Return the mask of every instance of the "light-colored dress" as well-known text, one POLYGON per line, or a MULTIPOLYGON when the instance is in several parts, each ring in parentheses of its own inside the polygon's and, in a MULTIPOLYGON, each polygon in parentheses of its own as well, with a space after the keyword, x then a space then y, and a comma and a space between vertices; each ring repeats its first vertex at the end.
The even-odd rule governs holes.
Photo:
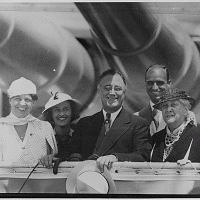
POLYGON ((53 129, 49 122, 39 120, 39 119, 33 117, 27 122, 28 124, 25 136, 23 141, 21 140, 16 131, 14 127, 14 123, 13 125, 8 118, 1 118, 0 121, 0 161, 16 162, 29 163, 37 161, 43 156, 47 155, 47 142, 52 149, 52 153, 55 154, 57 153, 57 146, 55 138, 53 129))

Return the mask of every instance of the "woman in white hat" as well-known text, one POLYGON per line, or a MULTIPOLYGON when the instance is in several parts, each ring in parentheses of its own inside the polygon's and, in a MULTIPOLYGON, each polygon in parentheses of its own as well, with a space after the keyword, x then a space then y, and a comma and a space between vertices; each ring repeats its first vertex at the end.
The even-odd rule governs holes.
POLYGON ((73 130, 71 126, 73 121, 79 118, 80 116, 79 109, 81 105, 81 104, 78 100, 74 99, 69 95, 64 93, 60 93, 56 92, 49 100, 46 104, 43 113, 42 119, 47 121, 51 123, 51 124, 54 129, 58 148, 58 152, 55 156, 55 157, 65 159, 63 160, 68 160, 70 153, 71 148, 70 144, 72 135, 74 130, 73 130))
POLYGON ((45 161, 51 160, 54 154, 57 153, 57 147, 55 138, 53 130, 50 123, 42 121, 32 116, 30 113, 34 105, 34 103, 38 98, 36 94, 36 87, 31 81, 22 77, 12 82, 7 92, 8 93, 9 101, 11 107, 11 111, 9 115, 5 117, 0 118, 0 160, 3 161, 29 163, 36 162, 45 157, 45 161))

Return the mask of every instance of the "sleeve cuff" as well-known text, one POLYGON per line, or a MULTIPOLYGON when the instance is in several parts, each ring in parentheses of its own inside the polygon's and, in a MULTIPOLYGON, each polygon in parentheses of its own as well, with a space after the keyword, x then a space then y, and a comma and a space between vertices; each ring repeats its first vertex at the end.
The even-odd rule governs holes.
POLYGON ((96 160, 100 157, 96 154, 93 154, 86 159, 88 160, 96 160))
POLYGON ((74 153, 70 156, 69 161, 83 161, 83 158, 81 154, 77 153, 74 153))
POLYGON ((114 153, 113 153, 109 155, 114 155, 115 156, 117 161, 115 162, 118 162, 118 156, 114 153))

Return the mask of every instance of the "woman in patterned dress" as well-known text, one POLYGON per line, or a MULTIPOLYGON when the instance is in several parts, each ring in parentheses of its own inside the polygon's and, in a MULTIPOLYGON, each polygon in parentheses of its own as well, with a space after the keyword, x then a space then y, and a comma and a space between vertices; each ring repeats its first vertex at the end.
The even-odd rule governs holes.
POLYGON ((184 91, 176 89, 169 89, 164 92, 159 101, 154 107, 161 110, 163 115, 163 118, 167 125, 164 129, 158 132, 152 136, 153 146, 151 154, 151 161, 160 162, 177 162, 180 164, 185 164, 188 162, 200 162, 200 129, 194 125, 194 123, 189 117, 188 111, 194 104, 195 100, 191 97, 184 91))
POLYGON ((0 161, 31 163, 41 161, 42 165, 49 166, 53 156, 57 153, 57 147, 55 138, 53 130, 50 123, 42 121, 34 117, 30 114, 35 102, 38 98, 36 94, 36 87, 31 81, 22 77, 12 82, 7 92, 8 93, 9 101, 11 107, 11 111, 9 115, 5 117, 0 118, 0 161))

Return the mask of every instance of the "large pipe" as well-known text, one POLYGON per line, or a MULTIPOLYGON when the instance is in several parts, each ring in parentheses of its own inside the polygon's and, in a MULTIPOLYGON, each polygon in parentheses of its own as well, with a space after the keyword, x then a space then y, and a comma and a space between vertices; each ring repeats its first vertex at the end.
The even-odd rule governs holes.
POLYGON ((155 63, 164 64, 168 67, 170 72, 173 86, 185 90, 199 102, 200 94, 198 88, 200 80, 199 73, 200 67, 199 51, 187 32, 184 31, 178 23, 174 19, 166 18, 162 15, 153 13, 148 6, 148 3, 129 2, 123 3, 118 2, 92 3, 81 3, 77 2, 76 5, 90 25, 92 35, 97 44, 107 57, 111 68, 115 65, 128 77, 128 93, 125 105, 134 111, 141 109, 149 100, 144 87, 144 76, 146 68, 155 63))
MULTIPOLYGON (((79 99, 85 107, 91 99, 96 88, 95 85, 95 72, 94 63, 86 49, 81 44, 70 32, 58 24, 46 17, 45 13, 39 12, 22 12, 0 11, 0 24, 1 28, 0 33, 0 59, 1 65, 0 86, 5 93, 12 81, 22 76, 33 81, 37 85, 39 99, 36 104, 35 115, 38 115, 44 109, 44 105, 50 97, 52 92, 62 92, 70 94, 74 98, 79 99)), ((8 113, 4 113, 1 115, 5 115, 8 113)))

